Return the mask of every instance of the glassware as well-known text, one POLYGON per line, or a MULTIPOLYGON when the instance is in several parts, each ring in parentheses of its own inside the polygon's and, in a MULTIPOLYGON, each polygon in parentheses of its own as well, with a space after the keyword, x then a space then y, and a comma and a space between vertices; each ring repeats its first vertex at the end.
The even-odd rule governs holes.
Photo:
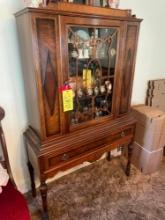
POLYGON ((108 0, 107 3, 108 1, 108 6, 112 8, 118 8, 119 6, 119 1, 121 0, 108 0))
POLYGON ((78 54, 76 50, 73 50, 71 53, 71 57, 73 58, 77 58, 78 56, 78 54))
POLYGON ((97 86, 94 88, 94 92, 96 96, 99 94, 99 88, 97 86))
POLYGON ((83 95, 83 91, 80 87, 77 92, 78 97, 81 98, 83 95))
POLYGON ((88 48, 84 48, 83 53, 84 58, 89 58, 89 49, 88 48))
POLYGON ((39 7, 40 4, 44 2, 41 0, 24 0, 25 7, 35 7, 35 8, 39 7))
POLYGON ((84 58, 83 54, 83 50, 84 49, 80 48, 78 50, 78 57, 79 59, 83 59, 84 58))
POLYGON ((100 88, 100 93, 103 94, 106 92, 105 86, 103 85, 101 85, 100 88))
POLYGON ((91 88, 87 88, 87 93, 89 96, 93 95, 93 89, 91 88))

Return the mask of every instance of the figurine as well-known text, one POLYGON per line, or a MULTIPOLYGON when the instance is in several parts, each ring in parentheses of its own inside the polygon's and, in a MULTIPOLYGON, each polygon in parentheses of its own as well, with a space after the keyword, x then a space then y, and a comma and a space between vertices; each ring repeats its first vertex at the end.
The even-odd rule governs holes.
POLYGON ((107 90, 108 93, 110 94, 112 90, 112 83, 108 80, 106 80, 105 83, 107 90))
POLYGON ((107 92, 110 94, 112 91, 112 84, 110 83, 107 87, 107 92))
POLYGON ((107 0, 107 5, 112 8, 118 8, 119 4, 119 0, 107 0))
POLYGON ((110 83, 110 82, 111 81, 107 80, 106 79, 105 84, 107 88, 108 86, 110 83))
POLYGON ((104 85, 102 85, 101 84, 100 89, 101 94, 104 94, 106 91, 106 89, 104 85))
POLYGON ((78 53, 75 48, 71 53, 71 57, 73 58, 77 58, 78 57, 78 53))
POLYGON ((96 96, 99 94, 99 88, 97 86, 94 88, 94 92, 96 96))
POLYGON ((91 88, 87 88, 87 94, 90 96, 92 96, 93 92, 93 89, 91 88))
POLYGON ((39 6, 41 2, 40 0, 25 0, 24 3, 26 7, 35 7, 35 8, 39 7, 39 6))
POLYGON ((84 48, 83 52, 84 58, 87 58, 88 60, 89 56, 89 49, 88 48, 84 48))
POLYGON ((83 95, 83 91, 80 87, 77 92, 78 97, 81 98, 83 95))

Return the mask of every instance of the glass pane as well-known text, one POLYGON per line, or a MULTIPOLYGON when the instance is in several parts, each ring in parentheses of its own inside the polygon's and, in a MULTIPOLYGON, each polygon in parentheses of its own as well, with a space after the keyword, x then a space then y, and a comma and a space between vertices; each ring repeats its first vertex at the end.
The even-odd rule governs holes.
POLYGON ((69 84, 73 90, 74 96, 74 109, 71 113, 71 124, 75 124, 106 116, 111 114, 112 104, 112 99, 114 78, 116 58, 117 40, 117 28, 103 28, 81 27, 73 26, 68 28, 68 43, 69 65, 69 84))

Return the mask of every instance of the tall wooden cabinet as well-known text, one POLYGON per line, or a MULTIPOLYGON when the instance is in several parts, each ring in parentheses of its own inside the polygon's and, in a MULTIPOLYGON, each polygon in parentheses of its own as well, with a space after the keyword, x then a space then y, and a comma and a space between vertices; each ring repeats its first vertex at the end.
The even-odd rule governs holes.
POLYGON ((28 163, 31 179, 33 196, 35 193, 34 175, 39 175, 41 183, 40 187, 43 203, 43 209, 47 214, 47 190, 46 179, 53 176, 59 171, 65 170, 85 161, 91 162, 100 158, 103 153, 108 152, 109 158, 111 149, 125 145, 129 145, 129 157, 126 169, 126 174, 129 175, 130 168, 131 146, 134 137, 135 121, 130 114, 130 104, 138 36, 140 20, 131 15, 131 10, 126 10, 112 9, 83 5, 79 6, 71 3, 57 2, 59 3, 52 3, 45 7, 33 8, 26 8, 16 13, 16 18, 18 30, 26 97, 29 128, 24 132, 28 156, 28 163))

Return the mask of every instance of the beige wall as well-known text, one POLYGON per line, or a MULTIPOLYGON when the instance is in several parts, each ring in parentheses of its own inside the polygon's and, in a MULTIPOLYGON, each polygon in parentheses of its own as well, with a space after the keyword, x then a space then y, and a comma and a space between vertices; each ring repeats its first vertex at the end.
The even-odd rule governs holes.
MULTIPOLYGON (((14 12, 23 7, 23 0, 0 0, 0 78, 0 106, 4 107, 6 111, 6 117, 3 122, 8 147, 9 155, 14 176, 20 190, 24 192, 29 189, 29 179, 26 167, 26 157, 22 137, 22 133, 25 129, 27 120, 26 115, 26 111, 24 99, 23 83, 22 78, 17 36, 15 20, 13 14, 14 12)), ((144 102, 147 82, 150 79, 161 78, 165 78, 165 64, 164 57, 165 45, 164 41, 165 37, 164 21, 163 23, 164 15, 165 1, 163 0, 154 1, 154 0, 149 1, 139 0, 121 0, 120 8, 132 8, 134 13, 145 20, 142 23, 141 28, 137 58, 137 62, 135 74, 135 78, 133 90, 132 103, 135 104, 144 102)))
POLYGON ((164 57, 165 45, 164 41, 165 37, 165 30, 164 28, 165 22, 164 18, 165 14, 165 0, 159 0, 155 1, 153 0, 149 1, 139 0, 120 0, 121 4, 120 5, 121 8, 131 8, 134 14, 135 14, 139 17, 144 19, 141 26, 138 49, 136 66, 134 82, 132 98, 132 104, 136 104, 140 103, 145 102, 146 89, 148 80, 150 79, 165 78, 165 67, 164 62, 165 64, 164 57))

